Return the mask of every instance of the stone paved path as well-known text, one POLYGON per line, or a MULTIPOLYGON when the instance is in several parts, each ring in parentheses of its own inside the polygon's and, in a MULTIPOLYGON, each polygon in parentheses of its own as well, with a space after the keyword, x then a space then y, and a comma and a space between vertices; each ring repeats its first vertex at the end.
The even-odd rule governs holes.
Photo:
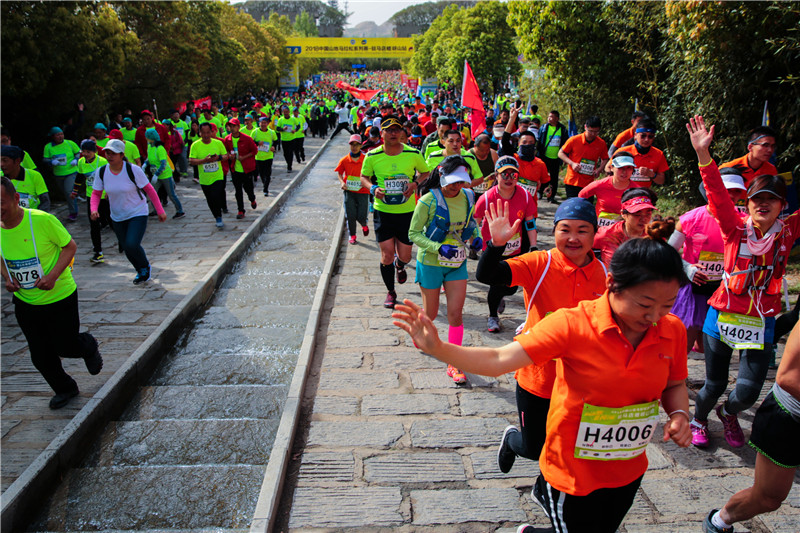
MULTIPOLYGON (((298 434, 282 505, 284 511, 274 531, 352 532, 393 531, 469 532, 500 531, 511 533, 522 521, 536 525, 538 531, 550 531, 549 522, 529 494, 538 472, 537 463, 519 458, 510 473, 504 476, 496 467, 496 448, 505 425, 518 424, 512 373, 496 379, 469 375, 469 387, 456 387, 445 373, 445 365, 413 348, 406 334, 391 324, 390 312, 382 308, 385 291, 378 268, 378 249, 374 239, 359 239, 358 245, 343 244, 320 331, 314 368, 304 404, 305 429, 298 434)), ((627 532, 697 532, 706 513, 752 482, 754 453, 749 447, 733 450, 722 444, 721 423, 712 417, 711 427, 715 445, 707 451, 680 449, 672 443, 652 443, 647 451, 651 466, 622 529, 627 532)), ((510 341, 524 314, 521 293, 510 298, 502 322, 505 329, 499 334, 486 333, 486 287, 474 280, 475 261, 471 261, 467 299, 464 311, 465 345, 500 345, 510 341)), ((780 510, 737 527, 737 531, 768 532, 800 532, 800 481, 780 510)), ((546 203, 540 207, 540 242, 551 246, 551 223, 554 207, 546 203)), ((698 389, 703 380, 703 357, 695 353, 690 360, 690 384, 698 389)), ((398 288, 398 295, 420 301, 412 263, 408 283, 398 288)), ((744 430, 749 433, 754 409, 741 415, 744 430)), ((446 305, 442 305, 437 323, 446 335, 446 305)), ((765 392, 775 377, 771 370, 765 392)))
MULTIPOLYGON (((264 198, 260 183, 256 188, 258 207, 255 211, 248 209, 245 220, 235 220, 236 205, 230 180, 227 189, 229 215, 224 215, 225 228, 222 232, 216 228, 199 185, 186 178, 176 187, 187 216, 179 220, 171 220, 175 208, 167 205, 168 222, 161 224, 151 217, 143 244, 153 268, 153 279, 142 287, 131 284, 135 273, 124 255, 117 252, 116 238, 110 229, 103 230, 102 237, 106 262, 100 265, 90 264, 92 249, 85 203, 79 203, 79 220, 66 226, 78 245, 73 273, 78 285, 82 330, 89 330, 98 339, 105 366, 100 374, 91 377, 81 359, 62 359, 65 369, 78 383, 82 394, 63 409, 52 411, 47 407, 52 391, 32 364, 24 337, 16 322, 10 294, 2 290, 2 366, 0 370, 2 449, 0 457, 2 476, 0 489, 4 492, 140 345, 209 271, 250 226, 257 216, 271 205, 276 196, 306 165, 295 165, 292 174, 287 174, 281 151, 275 157, 270 197, 264 198)), ((305 143, 307 161, 317 152, 324 141, 310 137, 305 143)), ((66 207, 62 205, 56 212, 63 221, 66 217, 66 207)))

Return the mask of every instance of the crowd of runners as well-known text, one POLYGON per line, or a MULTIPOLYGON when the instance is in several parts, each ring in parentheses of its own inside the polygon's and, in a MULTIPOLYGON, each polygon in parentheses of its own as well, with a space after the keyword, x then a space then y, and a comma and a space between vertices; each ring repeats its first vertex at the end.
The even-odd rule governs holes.
MULTIPOLYGON (((221 104, 172 108, 161 121, 148 109, 96 123, 89 136, 75 138, 76 127, 53 126, 40 161, 67 207, 66 224, 79 223, 78 203, 85 200, 95 264, 103 263, 102 229, 110 225, 134 270, 137 286, 150 280, 151 267, 141 243, 150 217, 168 221, 164 208, 172 202, 175 220, 186 216, 175 184, 190 179, 201 186, 214 225, 223 230, 230 175, 239 220, 258 207, 258 195, 269 196, 275 154, 282 151, 287 171, 305 162, 304 139, 348 132, 350 149, 333 170, 342 190, 350 245, 369 235, 369 212, 379 250, 379 268, 386 290, 384 305, 421 350, 448 363, 447 374, 459 385, 467 382, 465 371, 489 376, 514 371, 520 426, 509 426, 501 437, 497 468, 508 473, 517 457, 539 462, 541 474, 531 493, 558 531, 616 531, 631 505, 648 465, 645 450, 659 422, 661 405, 668 416, 661 436, 682 446, 709 447, 708 417, 713 409, 723 425, 726 444, 736 449, 748 443, 736 416, 757 402, 779 339, 793 329, 798 309, 790 310, 783 272, 800 229, 798 213, 786 213, 787 187, 772 162, 778 134, 766 126, 747 132, 747 154, 720 165, 709 156, 714 133, 698 115, 687 120, 689 139, 696 150, 705 204, 676 218, 657 216, 658 190, 670 165, 654 144, 658 123, 637 110, 629 127, 607 144, 599 117, 586 118, 582 133, 570 137, 556 109, 542 116, 508 92, 486 101, 486 129, 472 136, 469 110, 459 107, 458 91, 445 81, 436 91, 416 92, 401 83, 399 72, 326 75, 294 94, 249 94, 221 104), (487 331, 501 332, 505 298, 522 288, 527 314, 512 343, 500 348, 462 347, 468 260, 477 260, 477 281, 486 284, 487 331), (687 350, 704 352, 707 376, 691 411, 687 387, 687 350), (544 201, 556 204, 552 250, 538 250, 538 204, 544 201), (398 299, 397 286, 406 283, 415 244, 415 281, 420 287, 421 305, 398 299), (448 343, 440 340, 433 320, 438 316, 442 292, 447 303, 448 343), (336 86, 341 80, 380 92, 367 101, 336 86), (720 402, 727 388, 733 351, 740 351, 734 389, 720 402)), ((76 285, 70 271, 78 247, 61 221, 49 213, 55 201, 32 157, 2 131, 2 272, 35 365, 55 392, 50 408, 64 407, 79 389, 61 366, 60 357, 82 357, 92 375, 103 367, 95 338, 79 331, 76 285), (58 323, 59 335, 43 334, 58 323)), ((702 527, 709 532, 731 532, 733 523, 779 507, 789 493, 800 458, 800 350, 796 330, 789 336, 773 388, 757 412, 749 442, 758 451, 754 485, 708 515, 702 527)))

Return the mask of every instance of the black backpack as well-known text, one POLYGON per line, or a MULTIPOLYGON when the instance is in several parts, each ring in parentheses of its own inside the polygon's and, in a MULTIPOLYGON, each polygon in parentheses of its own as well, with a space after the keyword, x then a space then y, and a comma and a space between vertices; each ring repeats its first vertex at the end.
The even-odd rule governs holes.
MULTIPOLYGON (((124 164, 129 178, 136 188, 139 195, 140 199, 144 199, 144 194, 143 196, 142 190, 136 183, 132 168, 132 166, 129 162, 125 161, 124 164)), ((99 168, 99 177, 102 181, 104 178, 105 170, 108 165, 105 165, 99 168)))

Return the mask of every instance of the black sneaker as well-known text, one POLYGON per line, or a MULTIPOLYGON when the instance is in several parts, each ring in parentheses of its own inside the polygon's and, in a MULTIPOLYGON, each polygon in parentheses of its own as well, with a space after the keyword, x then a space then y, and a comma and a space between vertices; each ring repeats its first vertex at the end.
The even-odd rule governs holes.
POLYGON ((140 269, 137 275, 133 280, 133 284, 138 285, 147 281, 150 279, 150 267, 146 267, 141 269, 140 269))
POLYGON ((98 252, 95 252, 90 260, 92 263, 97 264, 104 263, 104 255, 102 251, 98 252))
POLYGON ((720 528, 714 525, 711 520, 713 516, 719 509, 713 509, 706 517, 703 523, 703 533, 734 533, 734 527, 732 526, 729 528, 720 528))
POLYGON ((547 517, 550 518, 549 510, 548 509, 548 505, 545 499, 543 494, 541 493, 538 480, 534 484, 531 495, 534 502, 538 504, 542 509, 547 517))
POLYGON ((65 406, 73 398, 79 394, 79 390, 76 388, 76 390, 65 393, 59 393, 52 397, 49 403, 49 408, 53 410, 59 409, 65 406))
POLYGON ((394 264, 396 269, 397 284, 403 284, 407 281, 408 275, 405 269, 405 266, 399 267, 396 259, 394 264))
POLYGON ((172 218, 175 219, 180 219, 186 216, 184 212, 179 212, 174 214, 172 218))
POLYGON ((514 425, 509 425, 505 430, 502 437, 501 443, 498 450, 497 461, 498 466, 501 472, 508 473, 511 469, 515 461, 516 455, 509 445, 508 440, 509 435, 513 433, 519 433, 519 431, 514 425))
POLYGON ((94 342, 95 348, 94 353, 90 356, 84 358, 85 364, 88 371, 91 375, 95 375, 99 374, 103 367, 103 360, 98 348, 98 344, 95 338, 94 342))

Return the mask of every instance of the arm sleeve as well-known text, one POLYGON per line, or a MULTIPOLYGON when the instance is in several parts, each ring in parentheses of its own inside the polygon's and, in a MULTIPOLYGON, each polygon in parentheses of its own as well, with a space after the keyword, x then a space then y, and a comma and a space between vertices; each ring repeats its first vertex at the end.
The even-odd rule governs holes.
POLYGON ((409 239, 421 249, 427 252, 437 253, 442 243, 434 241, 425 236, 424 230, 430 219, 430 214, 431 206, 436 202, 430 193, 424 196, 418 201, 413 214, 409 229, 409 239))
POLYGON ((100 201, 102 196, 102 190, 94 189, 93 188, 92 193, 90 200, 90 212, 97 212, 99 208, 100 201))
POLYGON ((723 232, 727 234, 734 230, 741 222, 741 218, 729 196, 723 182, 718 168, 713 159, 709 165, 700 168, 700 173, 708 196, 710 208, 714 216, 718 221, 723 232))
POLYGON ((511 139, 511 134, 505 131, 504 131, 499 143, 499 148, 498 152, 502 152, 503 155, 510 155, 514 153, 513 146, 511 139))
POLYGON ((160 215, 164 214, 165 212, 162 205, 157 193, 154 188, 149 182, 143 189, 151 202, 155 208, 157 213, 160 215))
POLYGON ((490 241, 487 245, 478 262, 476 274, 476 280, 487 285, 498 285, 511 286, 512 273, 510 268, 506 262, 502 260, 502 256, 505 246, 499 247, 494 247, 490 241))

